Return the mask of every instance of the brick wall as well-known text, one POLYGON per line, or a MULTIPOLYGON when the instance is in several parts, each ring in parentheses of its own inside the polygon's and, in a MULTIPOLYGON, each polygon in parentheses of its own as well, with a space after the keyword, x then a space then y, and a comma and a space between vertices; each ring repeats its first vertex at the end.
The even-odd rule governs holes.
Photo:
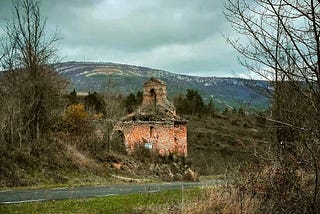
POLYGON ((177 124, 173 121, 127 121, 117 125, 116 130, 122 131, 125 137, 125 144, 128 149, 129 154, 133 150, 137 144, 141 144, 144 146, 149 147, 155 152, 161 155, 167 155, 173 153, 184 156, 188 155, 187 154, 187 129, 186 124, 177 124))
POLYGON ((181 120, 176 114, 174 105, 167 99, 166 83, 158 79, 151 78, 144 84, 143 101, 138 111, 137 111, 130 115, 124 120, 119 122, 114 129, 122 132, 125 138, 124 143, 130 154, 133 151, 137 144, 141 144, 146 147, 161 155, 167 155, 173 153, 184 156, 187 156, 187 129, 186 122, 181 120), (142 117, 144 116, 150 116, 148 117, 142 117))

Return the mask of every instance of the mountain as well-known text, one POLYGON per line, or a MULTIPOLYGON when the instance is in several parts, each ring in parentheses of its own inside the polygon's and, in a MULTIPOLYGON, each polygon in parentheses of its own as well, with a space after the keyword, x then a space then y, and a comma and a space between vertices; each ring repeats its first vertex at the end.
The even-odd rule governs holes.
POLYGON ((185 93, 186 89, 196 89, 202 96, 205 101, 213 100, 217 108, 222 109, 227 107, 234 108, 238 108, 243 105, 252 107, 256 109, 266 109, 269 104, 268 98, 253 88, 267 88, 269 84, 265 81, 257 80, 249 80, 238 78, 210 77, 201 77, 176 74, 165 71, 145 67, 122 64, 110 63, 78 62, 73 61, 61 63, 55 66, 60 74, 71 82, 70 91, 74 88, 78 91, 85 92, 89 92, 98 91, 96 92, 111 91, 127 94, 131 92, 134 93, 142 89, 144 82, 151 77, 159 78, 167 83, 168 96, 185 93))

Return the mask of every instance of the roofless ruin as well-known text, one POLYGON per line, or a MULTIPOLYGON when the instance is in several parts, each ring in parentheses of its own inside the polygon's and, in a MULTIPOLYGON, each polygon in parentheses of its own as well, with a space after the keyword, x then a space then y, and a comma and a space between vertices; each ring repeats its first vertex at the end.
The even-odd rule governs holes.
POLYGON ((187 156, 187 122, 181 119, 176 115, 176 111, 174 106, 167 98, 166 84, 165 82, 155 78, 151 78, 144 84, 143 95, 143 101, 141 106, 134 112, 128 115, 114 127, 114 130, 122 133, 124 137, 124 144, 130 154, 134 150, 136 146, 143 146, 161 155, 176 154, 182 156, 187 156))

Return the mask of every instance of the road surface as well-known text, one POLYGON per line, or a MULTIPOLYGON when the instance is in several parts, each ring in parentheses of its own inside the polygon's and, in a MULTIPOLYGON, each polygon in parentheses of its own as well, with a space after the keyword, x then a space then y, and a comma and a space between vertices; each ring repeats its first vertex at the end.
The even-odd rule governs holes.
POLYGON ((22 203, 42 201, 56 200, 71 199, 79 198, 100 197, 138 193, 145 193, 158 192, 164 190, 169 190, 187 188, 211 186, 214 185, 218 185, 223 182, 220 180, 214 180, 205 183, 197 182, 176 182, 170 183, 148 184, 127 184, 107 185, 103 186, 83 187, 73 187, 45 189, 33 190, 6 190, 0 191, 0 205, 7 204, 22 203))

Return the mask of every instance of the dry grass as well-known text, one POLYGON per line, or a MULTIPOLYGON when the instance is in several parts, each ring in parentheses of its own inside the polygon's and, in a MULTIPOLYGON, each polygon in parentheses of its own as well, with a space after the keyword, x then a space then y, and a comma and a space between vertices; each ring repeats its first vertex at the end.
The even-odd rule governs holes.
POLYGON ((86 156, 82 151, 82 153, 73 145, 67 144, 65 145, 66 149, 66 154, 70 159, 73 163, 75 165, 79 167, 80 169, 85 170, 90 170, 88 171, 97 170, 102 170, 102 166, 93 159, 86 156))
POLYGON ((183 212, 189 214, 217 213, 226 214, 251 213, 255 213, 260 204, 258 200, 250 197, 247 195, 240 194, 237 190, 233 190, 230 192, 213 189, 206 193, 207 195, 206 200, 195 204, 190 207, 183 212))
POLYGON ((250 116, 244 117, 238 117, 236 114, 224 117, 204 118, 190 117, 188 121, 188 159, 192 164, 193 167, 201 176, 225 174, 226 169, 236 169, 240 166, 256 162, 254 154, 255 150, 263 150, 264 146, 264 132, 263 128, 257 126, 254 119, 250 116))
POLYGON ((205 191, 205 195, 202 200, 192 204, 189 204, 183 211, 184 214, 193 214, 216 213, 227 214, 250 213, 255 213, 256 209, 259 205, 259 201, 250 197, 246 195, 239 194, 239 192, 235 189, 228 191, 223 190, 225 189, 210 189, 205 191))
POLYGON ((247 195, 241 195, 235 188, 229 189, 231 191, 226 191, 226 188, 211 188, 207 189, 203 189, 197 196, 191 199, 182 195, 179 196, 179 201, 175 203, 171 203, 150 205, 137 210, 133 213, 148 214, 152 213, 157 214, 174 214, 178 213, 183 214, 234 214, 244 213, 248 214, 253 213, 257 213, 260 205, 260 201, 247 195))

